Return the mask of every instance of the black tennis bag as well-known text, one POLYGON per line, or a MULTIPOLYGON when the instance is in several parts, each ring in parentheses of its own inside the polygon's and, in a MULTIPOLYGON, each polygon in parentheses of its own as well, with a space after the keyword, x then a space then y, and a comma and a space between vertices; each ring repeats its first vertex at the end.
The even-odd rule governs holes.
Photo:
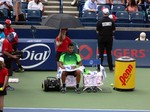
POLYGON ((42 87, 43 91, 60 91, 60 80, 59 80, 55 77, 47 77, 46 81, 45 79, 43 83, 42 82, 42 87))
POLYGON ((11 55, 16 55, 20 58, 23 58, 23 52, 21 51, 16 51, 11 53, 13 54, 11 55))

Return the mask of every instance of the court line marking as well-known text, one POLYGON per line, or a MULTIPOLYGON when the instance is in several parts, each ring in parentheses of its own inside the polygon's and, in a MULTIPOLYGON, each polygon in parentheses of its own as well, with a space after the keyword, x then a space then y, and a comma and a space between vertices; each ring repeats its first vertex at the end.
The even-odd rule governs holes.
POLYGON ((42 110, 73 110, 80 111, 78 110, 87 111, 93 111, 91 110, 96 111, 111 111, 112 112, 113 111, 114 112, 118 111, 122 112, 120 111, 125 112, 125 111, 136 112, 150 112, 150 110, 138 110, 130 109, 132 110, 128 109, 84 109, 76 108, 78 109, 72 108, 30 108, 16 107, 4 107, 4 109, 13 109, 20 110, 18 109, 25 110, 37 110, 35 109, 42 110))

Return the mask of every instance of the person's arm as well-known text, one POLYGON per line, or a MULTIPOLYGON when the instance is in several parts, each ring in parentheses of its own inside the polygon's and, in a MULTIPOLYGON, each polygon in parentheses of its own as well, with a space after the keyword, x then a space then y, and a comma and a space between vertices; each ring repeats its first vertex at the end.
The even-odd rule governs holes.
POLYGON ((102 26, 101 25, 102 22, 99 20, 96 25, 96 32, 99 33, 99 31, 100 31, 102 26))
POLYGON ((9 10, 12 10, 12 4, 10 3, 4 2, 4 6, 5 4, 7 6, 9 10))
POLYGON ((81 56, 78 54, 76 54, 78 65, 78 66, 82 66, 83 65, 82 62, 81 56))
POLYGON ((43 10, 42 8, 42 14, 43 14, 45 9, 44 5, 42 5, 43 10))
POLYGON ((44 6, 40 1, 40 9, 43 15, 44 11, 44 6))
POLYGON ((6 85, 7 87, 8 81, 8 75, 6 76, 5 77, 4 83, 2 89, 5 89, 6 85))
POLYGON ((125 2, 125 0, 121 0, 121 3, 124 4, 125 2))
POLYGON ((14 59, 18 59, 17 55, 13 55, 6 51, 3 51, 3 54, 9 57, 14 59))
POLYGON ((112 4, 113 4, 113 0, 109 0, 109 3, 112 4))
POLYGON ((57 47, 61 45, 62 44, 61 40, 60 42, 57 36, 56 41, 56 45, 57 47))
POLYGON ((28 8, 26 9, 30 9, 28 10, 32 9, 32 2, 31 0, 28 4, 28 8))
POLYGON ((15 9, 15 13, 16 19, 15 17, 15 22, 18 22, 19 20, 19 10, 20 2, 16 1, 16 3, 15 7, 16 5, 15 9))
MULTIPOLYGON (((6 87, 8 83, 8 69, 4 68, 4 72, 3 73, 5 76, 4 82, 2 88, 1 86, 0 91, 3 91, 6 87)), ((3 64, 4 64, 4 63, 3 62, 3 64)))
POLYGON ((78 66, 82 66, 83 65, 81 60, 78 64, 78 66))
POLYGON ((88 10, 86 11, 96 12, 96 10, 94 9, 90 9, 88 3, 89 5, 89 1, 86 1, 83 8, 83 12, 84 11, 88 10))
POLYGON ((62 54, 59 59, 58 66, 63 69, 65 69, 63 62, 64 62, 64 55, 62 54))
POLYGON ((63 69, 65 69, 65 67, 64 67, 62 62, 59 61, 59 67, 63 69))
POLYGON ((138 0, 138 4, 139 6, 142 2, 142 0, 138 0))
POLYGON ((135 12, 138 12, 138 6, 135 7, 135 12))

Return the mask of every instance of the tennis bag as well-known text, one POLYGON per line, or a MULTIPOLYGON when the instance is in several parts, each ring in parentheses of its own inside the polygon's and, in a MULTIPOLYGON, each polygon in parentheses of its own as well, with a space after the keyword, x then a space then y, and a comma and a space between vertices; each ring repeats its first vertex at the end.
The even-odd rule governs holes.
POLYGON ((47 77, 46 81, 45 79, 43 83, 42 82, 42 87, 43 91, 60 91, 60 80, 59 80, 55 77, 47 77))

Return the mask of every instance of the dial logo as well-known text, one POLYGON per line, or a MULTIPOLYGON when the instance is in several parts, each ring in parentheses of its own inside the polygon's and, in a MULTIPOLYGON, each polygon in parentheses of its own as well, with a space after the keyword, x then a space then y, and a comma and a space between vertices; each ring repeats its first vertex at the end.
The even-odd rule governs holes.
POLYGON ((33 44, 28 46, 22 50, 24 53, 23 59, 20 60, 24 61, 28 61, 29 62, 25 65, 22 66, 26 69, 29 69, 34 68, 44 63, 49 57, 51 53, 51 50, 49 46, 45 44, 33 44))

